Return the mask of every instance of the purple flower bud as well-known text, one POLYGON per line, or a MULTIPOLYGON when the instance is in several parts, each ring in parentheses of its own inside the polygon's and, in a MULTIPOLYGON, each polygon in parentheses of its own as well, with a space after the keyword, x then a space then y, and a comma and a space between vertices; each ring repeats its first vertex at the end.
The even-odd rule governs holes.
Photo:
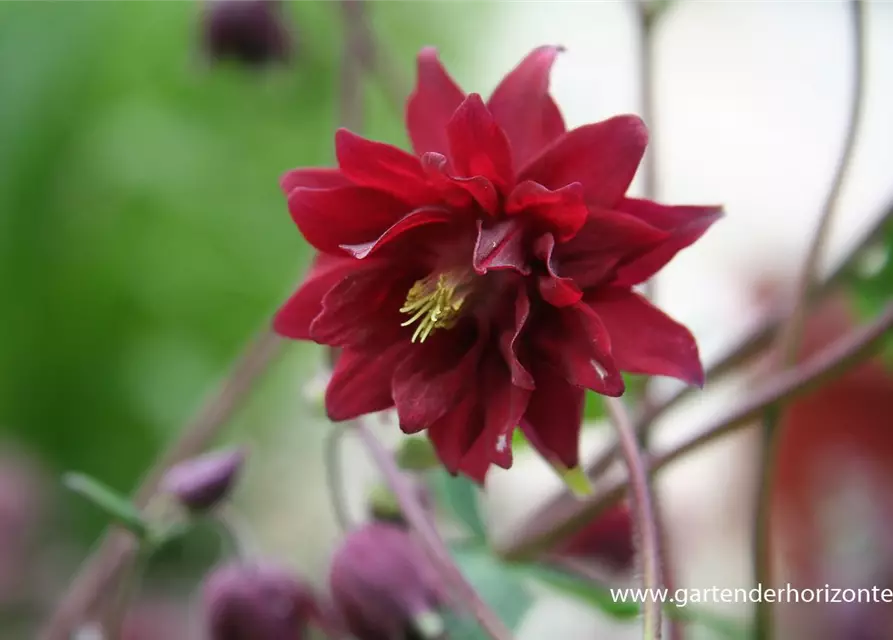
POLYGON ((436 628, 441 623, 437 612, 444 600, 437 573, 416 541, 403 528, 375 521, 349 534, 333 558, 330 574, 330 586, 334 604, 349 631, 359 640, 388 640, 392 638, 418 637, 422 638, 435 637, 443 631, 436 628), (418 628, 423 623, 426 629, 418 628))
POLYGON ((271 564, 255 565, 240 562, 219 567, 206 577, 203 589, 203 601, 206 626, 209 640, 303 640, 309 622, 316 617, 318 609, 312 590, 289 571, 271 564))
POLYGON ((172 494, 188 509, 195 512, 205 511, 212 508, 229 494, 237 478, 245 457, 245 451, 241 448, 209 453, 182 462, 169 469, 162 481, 162 489, 172 494))
POLYGON ((285 62, 290 58, 292 45, 291 35, 282 15, 282 4, 280 0, 207 0, 203 25, 203 35, 204 47, 212 60, 231 59, 248 65, 259 66, 276 61, 285 62))

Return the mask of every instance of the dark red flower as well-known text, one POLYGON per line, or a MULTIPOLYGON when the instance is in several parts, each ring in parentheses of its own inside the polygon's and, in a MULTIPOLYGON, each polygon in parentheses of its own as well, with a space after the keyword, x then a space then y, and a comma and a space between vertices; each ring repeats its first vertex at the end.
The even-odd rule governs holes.
POLYGON ((305 237, 319 252, 307 280, 277 314, 274 328, 284 336, 342 348, 326 397, 327 412, 336 421, 396 406, 402 430, 410 434, 425 428, 446 468, 482 481, 491 463, 509 468, 511 433, 518 424, 538 450, 557 468, 578 466, 578 440, 585 389, 617 397, 625 391, 620 371, 671 376, 701 386, 704 376, 693 335, 632 290, 703 234, 722 213, 718 207, 666 206, 625 196, 646 147, 647 131, 640 118, 628 114, 568 131, 548 90, 548 76, 559 47, 534 49, 501 83, 486 104, 478 94, 465 95, 442 67, 433 48, 420 52, 418 85, 407 103, 406 120, 415 155, 340 129, 335 138, 338 169, 296 169, 282 178, 292 217, 305 237))
POLYGON ((334 607, 341 616, 347 629, 359 640, 384 640, 435 635, 441 630, 442 621, 438 613, 444 599, 439 583, 440 579, 424 552, 404 528, 376 521, 350 533, 334 555, 330 572, 330 586, 334 607))

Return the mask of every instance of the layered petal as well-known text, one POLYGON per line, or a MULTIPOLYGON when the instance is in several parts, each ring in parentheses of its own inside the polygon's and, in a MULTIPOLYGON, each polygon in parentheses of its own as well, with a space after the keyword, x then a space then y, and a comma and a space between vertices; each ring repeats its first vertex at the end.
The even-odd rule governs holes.
MULTIPOLYGON (((525 287, 521 283, 515 290, 513 304, 507 305, 507 309, 502 315, 508 318, 501 323, 502 328, 499 338, 500 351, 510 371, 512 385, 531 391, 534 387, 533 378, 522 362, 519 352, 522 345, 521 334, 527 324, 530 314, 530 301, 525 287)), ((511 297, 507 299, 512 302, 511 297)))
POLYGON ((483 176, 499 188, 505 190, 514 183, 514 174, 510 147, 506 136, 486 107, 479 94, 471 93, 460 105, 447 125, 447 134, 453 171, 458 175, 464 177, 483 176))
POLYGON ((540 310, 537 331, 531 338, 535 350, 531 355, 531 361, 541 361, 549 364, 555 370, 561 373, 570 384, 591 389, 604 395, 619 397, 626 388, 612 353, 612 339, 606 326, 589 306, 581 302, 574 305, 560 308, 545 308, 540 310))
POLYGON ((482 485, 486 475, 492 464, 508 469, 512 463, 511 435, 520 422, 527 408, 531 391, 519 388, 511 384, 508 369, 497 351, 491 351, 482 361, 478 376, 480 381, 479 410, 482 423, 478 434, 460 461, 460 471, 482 485))
MULTIPOLYGON (((329 291, 342 280, 357 270, 358 266, 355 261, 349 258, 318 253, 309 272, 301 286, 280 309, 274 317, 273 328, 279 335, 296 340, 311 340, 309 329, 312 322, 322 312, 322 300, 329 291)), ((375 264, 366 263, 365 268, 375 268, 375 264)))
POLYGON ((428 341, 418 344, 413 344, 395 373, 392 385, 393 395, 402 430, 407 433, 415 433, 428 427, 443 417, 453 407, 456 398, 466 392, 476 374, 481 352, 486 343, 472 321, 465 322, 449 331, 435 332, 428 341))
POLYGON ((582 183, 587 204, 612 209, 625 194, 634 176, 646 148, 648 137, 647 130, 641 119, 632 115, 615 117, 598 123, 581 126, 563 135, 531 161, 520 171, 519 180, 532 180, 550 189, 558 189, 574 182, 582 183))
POLYGON ((369 352, 360 352, 347 349, 341 353, 335 365, 331 379, 326 389, 325 402, 328 418, 334 421, 349 420, 365 414, 377 412, 390 408, 394 404, 391 394, 391 380, 397 367, 402 361, 410 345, 404 342, 395 342, 380 350, 369 352))
POLYGON ((611 287, 600 289, 585 297, 584 301, 598 316, 610 335, 612 354, 619 368, 627 372, 674 377, 700 387, 704 384, 704 374, 695 339, 687 328, 676 322, 641 296, 627 289, 611 287))
POLYGON ((530 270, 525 249, 524 236, 525 229, 517 220, 509 218, 486 226, 484 221, 478 220, 478 232, 474 250, 472 264, 475 271, 481 276, 491 270, 503 270, 510 269, 525 275, 529 274, 530 270))
POLYGON ((465 95, 441 64, 434 48, 428 47, 420 51, 417 62, 418 74, 417 85, 407 101, 406 116, 406 124, 415 153, 420 156, 427 152, 448 153, 449 147, 446 132, 446 126, 461 103, 465 100, 465 95))
POLYGON ((556 272, 556 266, 552 256, 555 246, 555 240, 551 233, 547 233, 536 240, 534 246, 534 254, 542 261, 546 268, 546 275, 537 275, 537 283, 539 291, 545 301, 557 307, 569 306, 578 302, 582 297, 582 292, 572 278, 559 276, 556 272))
POLYGON ((431 152, 424 154, 421 161, 422 165, 432 184, 439 192, 445 203, 460 210, 469 207, 474 201, 487 213, 494 215, 499 211, 499 194, 491 181, 483 176, 459 177, 451 174, 447 158, 441 154, 431 152))
POLYGON ((579 288, 586 289, 600 284, 614 277, 615 268, 625 260, 629 261, 645 254, 669 239, 668 232, 658 229, 635 217, 622 212, 596 208, 590 208, 585 224, 571 240, 554 247, 552 269, 561 276, 572 279, 579 288))
POLYGON ((401 325, 407 318, 399 312, 405 300, 407 292, 419 275, 401 271, 389 263, 382 263, 379 267, 356 270, 339 281, 323 298, 321 311, 309 326, 309 334, 311 339, 321 344, 363 350, 402 340, 409 341, 410 331, 401 325))
POLYGON ((542 46, 534 50, 500 82, 487 103, 488 108, 507 135, 511 144, 513 158, 516 166, 522 166, 544 148, 565 133, 565 124, 558 108, 549 93, 549 76, 554 61, 563 48, 554 46, 542 46))
POLYGON ((345 129, 338 129, 335 139, 336 155, 342 174, 356 185, 383 191, 416 207, 437 201, 437 193, 428 183, 427 177, 418 158, 394 146, 369 140, 355 134, 345 129))
POLYGON ((365 259, 412 230, 431 225, 441 225, 449 222, 455 218, 454 212, 446 208, 432 206, 414 210, 403 217, 390 227, 380 236, 374 240, 366 243, 350 245, 342 245, 341 248, 354 257, 360 259, 365 259))
POLYGON ((579 438, 583 415, 585 393, 582 388, 572 385, 557 371, 548 365, 541 362, 534 373, 537 388, 532 393, 520 426, 527 439, 549 462, 569 469, 577 467, 579 463, 579 438))
POLYGON ((329 168, 299 168, 287 172, 280 178, 280 185, 284 193, 288 195, 296 188, 301 187, 319 189, 327 189, 351 185, 350 180, 345 177, 339 169, 329 168))
POLYGON ((668 233, 666 240, 651 250, 619 268, 615 282, 618 286, 632 286, 645 281, 667 264, 678 252, 698 240, 712 224, 722 217, 724 211, 718 206, 669 206, 646 200, 625 198, 618 205, 618 209, 668 233))
POLYGON ((293 219, 308 242, 320 251, 337 254, 343 253, 339 246, 360 244, 374 240, 411 210, 409 205, 384 192, 364 187, 349 186, 329 189, 315 189, 299 187, 292 190, 288 197, 289 209, 293 219))
POLYGON ((588 209, 583 196, 583 186, 579 183, 572 183, 556 190, 549 189, 535 182, 527 180, 519 184, 513 189, 506 202, 505 211, 509 216, 522 213, 532 218, 536 225, 554 234, 557 239, 562 242, 570 239, 581 229, 587 220, 588 209))

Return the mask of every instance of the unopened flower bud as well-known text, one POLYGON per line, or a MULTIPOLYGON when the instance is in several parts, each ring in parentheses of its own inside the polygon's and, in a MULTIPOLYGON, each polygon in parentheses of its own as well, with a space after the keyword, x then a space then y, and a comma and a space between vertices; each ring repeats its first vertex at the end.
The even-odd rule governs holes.
POLYGON ((330 586, 335 606, 348 629, 359 640, 376 640, 408 637, 437 638, 443 635, 443 623, 438 612, 444 600, 437 575, 424 552, 404 528, 376 521, 349 534, 334 556, 330 574, 330 586))
POLYGON ((162 481, 162 489, 176 497, 187 509, 196 512, 206 511, 214 507, 229 494, 238 476, 245 457, 245 452, 241 448, 210 453, 187 460, 171 468, 165 475, 162 481))
POLYGON ((303 640, 309 622, 315 618, 318 610, 312 590, 291 572, 271 564, 258 565, 235 563, 216 568, 206 579, 203 588, 203 602, 206 627, 209 640, 303 640))
POLYGON ((212 60, 230 59, 248 65, 259 66, 273 62, 285 62, 291 57, 292 37, 283 17, 281 0, 207 0, 203 25, 204 32, 203 36, 205 49, 212 60))

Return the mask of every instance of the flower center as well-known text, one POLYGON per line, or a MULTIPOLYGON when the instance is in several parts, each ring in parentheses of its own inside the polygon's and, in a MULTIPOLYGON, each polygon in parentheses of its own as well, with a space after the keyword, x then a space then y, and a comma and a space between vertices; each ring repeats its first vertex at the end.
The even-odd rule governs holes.
POLYGON ((416 281, 408 292, 405 303, 400 309, 400 313, 411 314, 410 319, 400 324, 406 326, 419 322, 412 336, 412 342, 424 342, 435 329, 448 329, 453 327, 456 323, 465 298, 461 280, 450 279, 447 274, 441 273, 435 278, 433 274, 426 278, 416 281))

